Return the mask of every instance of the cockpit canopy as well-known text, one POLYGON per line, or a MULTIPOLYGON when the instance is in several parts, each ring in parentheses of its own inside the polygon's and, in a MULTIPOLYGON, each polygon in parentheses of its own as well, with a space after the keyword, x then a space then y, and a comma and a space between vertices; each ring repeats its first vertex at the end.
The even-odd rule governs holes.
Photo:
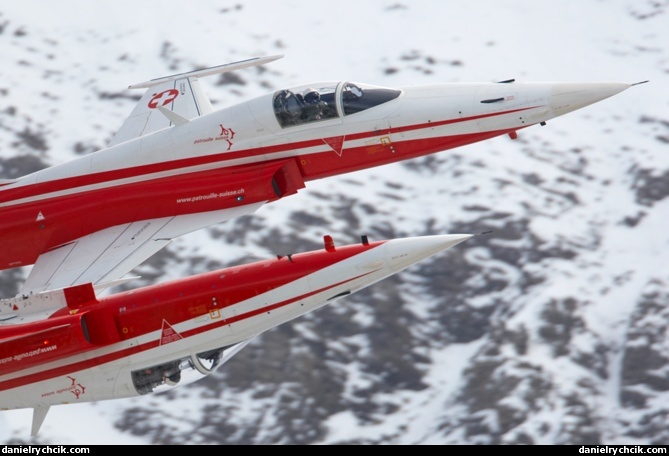
POLYGON ((397 98, 401 94, 401 90, 350 82, 340 82, 338 83, 328 83, 316 86, 304 86, 278 91, 273 95, 273 105, 276 117, 281 127, 288 127, 355 114, 397 98))

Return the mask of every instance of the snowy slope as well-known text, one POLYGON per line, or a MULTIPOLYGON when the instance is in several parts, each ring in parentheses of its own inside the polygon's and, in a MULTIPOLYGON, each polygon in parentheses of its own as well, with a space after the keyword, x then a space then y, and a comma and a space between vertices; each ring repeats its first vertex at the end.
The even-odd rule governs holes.
MULTIPOLYGON (((264 68, 239 71, 234 78, 202 80, 216 107, 231 104, 285 86, 321 80, 344 79, 389 86, 458 81, 651 81, 590 107, 520 133, 518 141, 502 138, 417 160, 311 183, 303 192, 245 218, 184 237, 139 269, 147 282, 188 275, 235 262, 270 257, 285 245, 297 251, 318 247, 323 234, 332 234, 338 243, 354 242, 362 233, 376 239, 414 235, 494 230, 353 297, 262 335, 214 376, 165 396, 52 408, 37 440, 29 438, 29 411, 0 412, 0 443, 120 444, 347 443, 445 444, 450 443, 666 443, 669 438, 669 310, 669 231, 669 73, 669 3, 630 0, 538 2, 526 0, 439 1, 244 1, 161 2, 38 0, 0 4, 0 178, 14 177, 104 147, 142 93, 125 90, 128 85, 164 75, 261 55, 286 54, 264 68)), ((22 270, 0 272, 0 289, 5 297, 16 292, 22 270)))

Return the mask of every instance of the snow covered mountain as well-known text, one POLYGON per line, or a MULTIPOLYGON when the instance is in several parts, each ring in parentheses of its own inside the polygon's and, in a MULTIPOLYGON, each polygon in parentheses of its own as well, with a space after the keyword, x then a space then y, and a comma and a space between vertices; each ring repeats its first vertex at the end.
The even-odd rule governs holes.
MULTIPOLYGON (((0 178, 11 178, 103 148, 142 94, 124 89, 130 84, 165 75, 262 55, 283 54, 287 57, 266 66, 202 80, 216 108, 287 86, 321 80, 344 79, 389 86, 458 81, 651 81, 542 126, 523 130, 515 141, 505 137, 416 160, 311 183, 303 191, 250 216, 181 238, 136 271, 143 276, 133 287, 283 253, 319 248, 324 233, 340 243, 356 242, 362 233, 374 240, 417 235, 492 231, 355 295, 262 335, 212 377, 165 395, 52 408, 38 438, 29 438, 31 411, 0 411, 0 443, 67 444, 666 444, 669 440, 669 52, 669 2, 648 0, 480 1, 379 0, 326 2, 298 0, 201 1, 187 5, 182 2, 39 0, 0 4, 0 178)), ((0 272, 0 296, 14 296, 26 271, 0 272)))

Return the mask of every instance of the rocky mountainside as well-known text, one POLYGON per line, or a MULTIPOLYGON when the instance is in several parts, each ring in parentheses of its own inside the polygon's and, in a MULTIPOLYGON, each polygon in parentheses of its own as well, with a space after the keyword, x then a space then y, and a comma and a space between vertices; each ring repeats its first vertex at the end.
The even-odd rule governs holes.
MULTIPOLYGON (((358 294, 261 335, 213 376, 165 395, 53 409, 37 439, 29 439, 30 414, 25 410, 0 413, 0 443, 281 444, 663 444, 669 441, 669 230, 669 100, 666 96, 669 60, 666 1, 565 1, 557 8, 526 1, 482 1, 476 9, 464 4, 341 0, 336 9, 323 2, 292 1, 290 7, 258 0, 223 7, 214 1, 199 2, 197 9, 167 0, 159 8, 122 2, 76 8, 73 1, 0 5, 0 178, 13 178, 102 148, 140 96, 124 87, 141 80, 259 55, 286 54, 286 58, 261 68, 202 81, 216 106, 229 105, 283 86, 315 80, 348 79, 391 86, 441 81, 521 80, 651 81, 574 114, 520 132, 516 142, 505 137, 420 159, 311 183, 306 189, 255 214, 181 238, 136 270, 143 278, 128 285, 134 287, 280 254, 319 248, 324 234, 331 234, 337 243, 354 243, 363 233, 374 239, 435 234, 487 232, 358 294), (54 21, 56 3, 70 14, 54 21)), ((1 296, 15 295, 26 270, 0 272, 1 296)))

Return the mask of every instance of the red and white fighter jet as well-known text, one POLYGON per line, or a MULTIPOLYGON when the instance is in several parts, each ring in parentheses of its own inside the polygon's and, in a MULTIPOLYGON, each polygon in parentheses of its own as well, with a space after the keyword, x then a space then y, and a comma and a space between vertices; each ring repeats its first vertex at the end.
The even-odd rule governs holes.
MULTIPOLYGON (((11 299, 5 302, 19 306, 26 322, 0 327, 0 409, 34 408, 32 434, 36 435, 50 407, 56 405, 124 398, 160 392, 195 381, 213 372, 261 333, 349 295, 470 238, 467 234, 429 236, 370 242, 363 236, 360 244, 336 247, 330 236, 325 236, 323 250, 296 254, 211 272, 98 298, 90 283, 11 299)), ((9 311, 3 310, 0 315, 4 317, 9 311)))
POLYGON ((129 87, 148 89, 106 149, 14 180, 0 179, 0 270, 33 265, 17 297, 0 299, 0 409, 34 407, 33 433, 37 432, 50 405, 142 395, 181 381, 181 374, 207 375, 257 334, 394 273, 412 263, 466 239, 468 235, 388 241, 336 250, 328 241, 323 252, 231 269, 99 299, 99 293, 126 280, 125 275, 178 236, 253 212, 264 205, 298 192, 309 181, 418 157, 507 134, 514 138, 519 129, 541 123, 617 94, 635 84, 606 82, 598 83, 451 83, 398 88, 390 88, 348 81, 328 81, 280 90, 215 112, 198 81, 202 77, 268 63, 282 56, 268 56, 166 77, 129 87))
POLYGON ((634 84, 621 83, 449 83, 400 88, 389 88, 347 81, 320 82, 274 92, 215 112, 198 81, 202 77, 268 63, 283 56, 269 56, 161 78, 129 87, 148 89, 106 149, 14 180, 0 180, 0 270, 35 264, 20 291, 25 294, 89 283, 98 291, 108 288, 174 238, 255 211, 266 204, 296 193, 309 181, 422 156, 506 134, 514 137, 519 129, 538 124, 612 96, 634 84))

